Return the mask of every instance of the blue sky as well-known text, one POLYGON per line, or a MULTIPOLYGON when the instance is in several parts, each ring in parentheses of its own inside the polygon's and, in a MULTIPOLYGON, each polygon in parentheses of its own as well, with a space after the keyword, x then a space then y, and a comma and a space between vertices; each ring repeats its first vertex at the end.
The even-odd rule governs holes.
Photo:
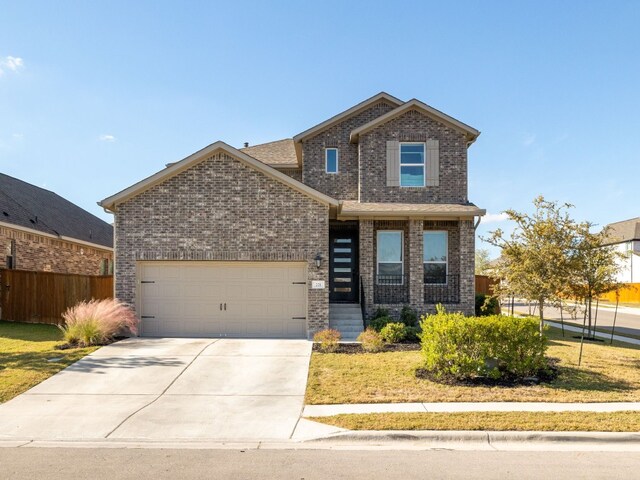
POLYGON ((535 195, 575 204, 574 217, 603 224, 640 215, 640 116, 640 1, 380 2, 361 2, 160 2, 64 2, 0 1, 0 171, 54 191, 104 219, 112 220, 95 202, 219 139, 238 147, 245 141, 255 144, 294 135, 382 90, 405 100, 415 97, 483 131, 469 152, 470 199, 490 213, 479 229, 479 235, 504 224, 498 214, 508 208, 528 210, 535 195))

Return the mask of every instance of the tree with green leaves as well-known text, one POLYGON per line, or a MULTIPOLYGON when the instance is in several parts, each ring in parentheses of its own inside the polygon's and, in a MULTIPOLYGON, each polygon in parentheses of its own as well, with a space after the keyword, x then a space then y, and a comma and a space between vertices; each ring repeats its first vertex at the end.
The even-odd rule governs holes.
POLYGON ((575 241, 571 256, 571 277, 567 285, 568 289, 566 293, 574 298, 582 300, 586 304, 588 324, 588 336, 591 336, 592 328, 592 300, 620 287, 616 277, 618 268, 617 261, 621 254, 616 251, 614 247, 606 245, 608 234, 607 228, 597 233, 592 233, 593 224, 588 221, 575 225, 575 241))
POLYGON ((548 201, 539 195, 533 202, 535 209, 533 214, 520 213, 510 209, 505 212, 509 220, 515 223, 515 227, 509 238, 501 229, 490 232, 490 236, 483 240, 501 249, 501 260, 496 266, 496 276, 502 280, 497 287, 499 295, 522 297, 535 302, 538 306, 541 334, 544 326, 544 304, 559 305, 561 294, 565 291, 571 277, 571 252, 575 242, 575 224, 568 212, 572 205, 548 201))
POLYGON ((485 249, 477 249, 475 252, 475 275, 486 275, 487 271, 490 267, 490 255, 489 250, 485 249))

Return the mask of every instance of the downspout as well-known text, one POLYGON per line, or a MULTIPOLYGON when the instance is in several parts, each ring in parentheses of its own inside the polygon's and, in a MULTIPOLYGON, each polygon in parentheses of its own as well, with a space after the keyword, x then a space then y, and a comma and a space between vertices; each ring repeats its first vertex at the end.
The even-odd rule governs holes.
POLYGON ((480 224, 481 222, 481 218, 483 217, 479 216, 478 217, 478 218, 474 225, 474 232, 480 224))

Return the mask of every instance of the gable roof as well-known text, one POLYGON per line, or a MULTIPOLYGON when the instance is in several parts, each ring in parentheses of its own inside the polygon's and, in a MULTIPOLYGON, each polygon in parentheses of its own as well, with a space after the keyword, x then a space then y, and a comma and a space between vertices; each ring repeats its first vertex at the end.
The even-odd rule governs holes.
POLYGON ((169 164, 166 168, 99 202, 102 207, 115 212, 117 205, 182 172, 218 152, 224 152, 245 164, 266 175, 287 185, 293 189, 327 205, 337 207, 340 202, 304 184, 235 148, 222 141, 218 141, 175 163, 169 164))
POLYGON ((381 92, 365 100, 352 107, 305 131, 294 136, 293 141, 297 144, 308 138, 333 125, 367 108, 372 105, 381 101, 386 101, 398 107, 404 103, 402 101, 384 92, 381 92))
POLYGON ((242 148, 239 150, 268 165, 279 168, 299 168, 298 160, 297 158, 293 139, 283 139, 262 144, 242 148))
POLYGON ((609 244, 628 242, 626 241, 640 240, 640 217, 636 217, 628 220, 612 223, 606 226, 608 230, 607 234, 608 242, 609 244))
POLYGON ((53 192, 36 186, 10 176, 0 173, 0 222, 62 238, 73 239, 110 248, 113 246, 113 227, 109 224, 53 192))
POLYGON ((480 134, 480 132, 472 127, 416 99, 412 99, 389 112, 355 129, 351 132, 350 139, 351 143, 356 143, 360 135, 411 110, 417 110, 432 118, 453 128, 465 134, 469 143, 473 143, 480 134))

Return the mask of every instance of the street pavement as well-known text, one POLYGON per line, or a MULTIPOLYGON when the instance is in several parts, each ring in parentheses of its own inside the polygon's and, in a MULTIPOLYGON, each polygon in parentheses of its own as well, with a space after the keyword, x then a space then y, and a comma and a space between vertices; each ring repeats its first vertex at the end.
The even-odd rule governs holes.
MULTIPOLYGON (((617 314, 615 313, 615 309, 609 306, 599 305, 596 318, 596 304, 594 301, 592 309, 592 318, 598 328, 607 331, 612 331, 614 316, 615 318, 615 334, 640 336, 640 308, 619 307, 617 314)), ((571 311, 575 309, 575 303, 569 303, 564 306, 562 314, 565 322, 582 326, 584 315, 584 307, 578 306, 579 311, 576 318, 572 318, 571 311)), ((560 309, 549 306, 546 306, 544 312, 545 319, 560 322, 561 318, 560 309)), ((514 309, 515 313, 527 314, 531 311, 534 315, 538 315, 537 310, 529 309, 528 304, 516 301, 514 309)), ((510 306, 503 306, 503 313, 510 313, 510 306)))
POLYGON ((296 479, 313 480, 365 478, 369 480, 456 479, 502 480, 509 479, 528 480, 637 479, 640 468, 640 454, 625 452, 565 452, 551 451, 529 452, 465 451, 430 450, 425 451, 335 450, 255 450, 234 448, 219 450, 179 449, 134 449, 0 448, 0 478, 9 480, 36 479, 59 480, 81 479, 106 480, 134 479, 138 480, 241 479, 296 479))

